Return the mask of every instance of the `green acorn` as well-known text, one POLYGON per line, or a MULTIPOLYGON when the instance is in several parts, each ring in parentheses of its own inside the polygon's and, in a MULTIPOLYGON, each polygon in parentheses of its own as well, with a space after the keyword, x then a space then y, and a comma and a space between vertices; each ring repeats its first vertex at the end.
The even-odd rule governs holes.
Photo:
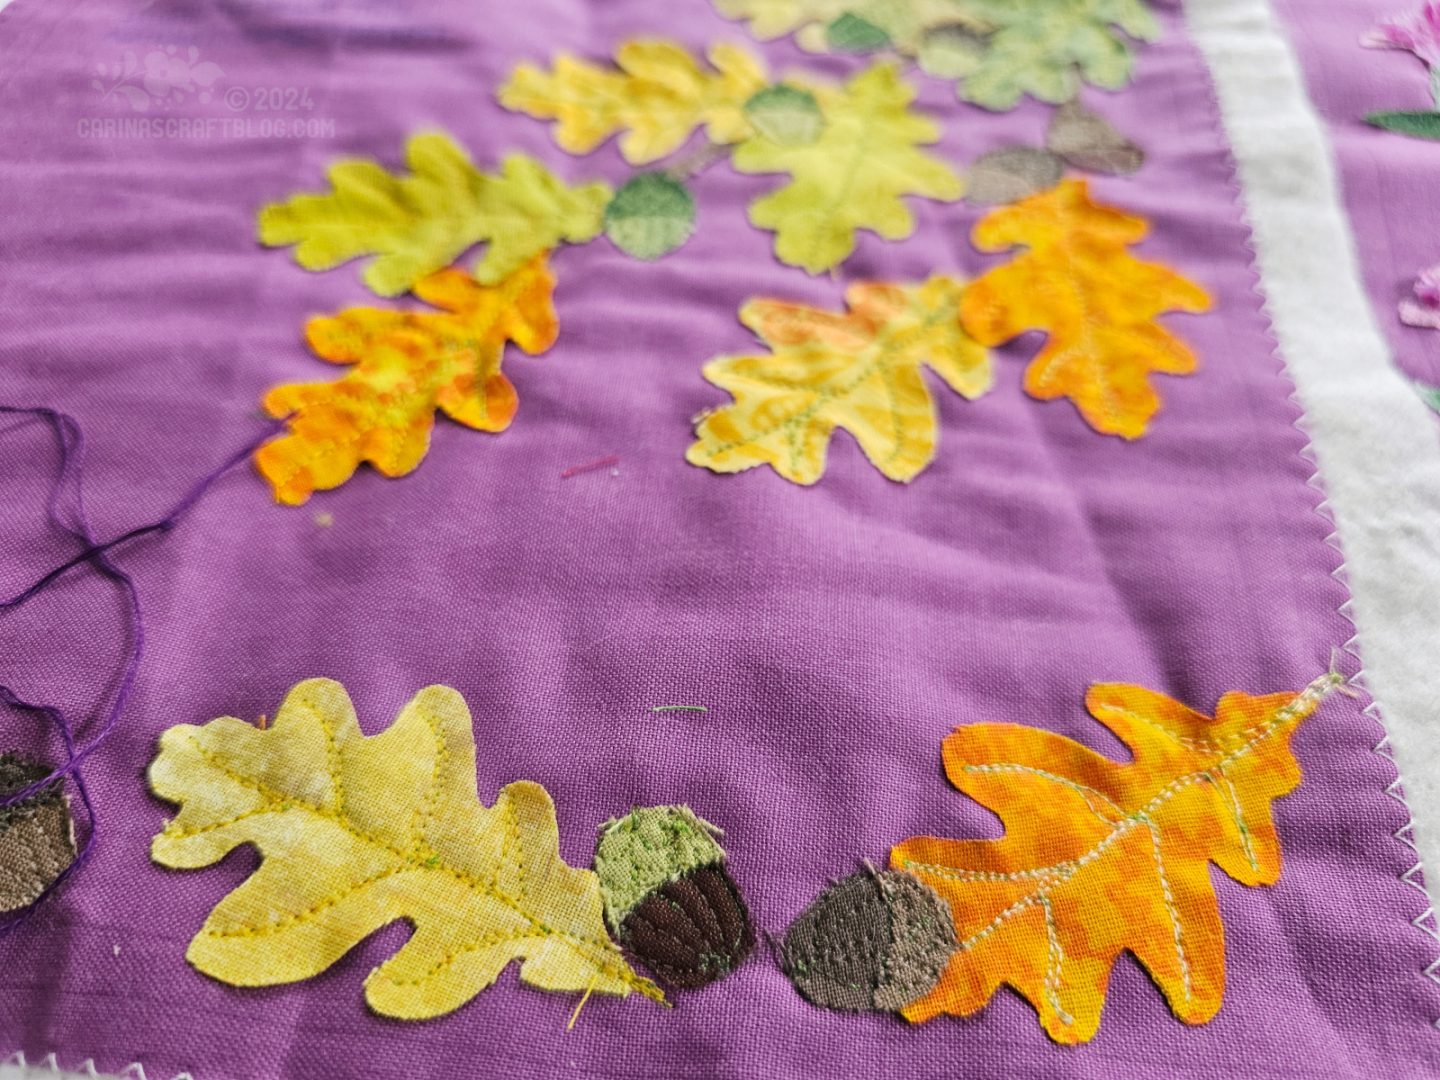
POLYGON ((685 243, 694 231, 696 212, 693 196, 680 180, 661 172, 639 173, 619 189, 606 207, 604 221, 606 234, 619 249, 639 259, 653 261, 677 249, 685 243))
POLYGON ((724 977, 740 965, 753 948, 756 940, 742 896, 725 868, 725 853, 715 839, 723 833, 684 806, 640 808, 603 826, 595 859, 608 923, 617 940, 648 967, 660 983, 675 989, 698 988, 724 977))
POLYGON ((843 879, 826 890, 799 916, 786 933, 782 949, 782 967, 801 995, 817 1005, 844 1011, 898 1011, 925 995, 935 986, 957 947, 952 915, 946 902, 920 880, 903 872, 866 870, 843 879))

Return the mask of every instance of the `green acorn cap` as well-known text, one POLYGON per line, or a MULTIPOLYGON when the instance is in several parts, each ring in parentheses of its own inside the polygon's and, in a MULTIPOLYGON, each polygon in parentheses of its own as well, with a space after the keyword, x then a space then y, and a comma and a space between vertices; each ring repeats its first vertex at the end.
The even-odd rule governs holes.
POLYGON ((643 807, 603 825, 593 867, 600 879, 607 921, 618 934, 627 916, 655 889, 699 868, 724 862, 725 853, 715 839, 723 831, 695 815, 687 806, 643 807))

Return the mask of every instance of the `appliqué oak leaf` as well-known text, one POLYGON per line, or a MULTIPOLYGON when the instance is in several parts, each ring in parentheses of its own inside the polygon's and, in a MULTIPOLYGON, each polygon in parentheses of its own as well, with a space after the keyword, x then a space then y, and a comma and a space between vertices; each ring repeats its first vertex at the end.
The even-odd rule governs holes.
POLYGON ((839 265, 854 251, 856 230, 867 229, 889 240, 904 239, 914 231, 914 219, 902 196, 915 195, 942 201, 954 201, 964 193, 962 179, 949 165, 919 148, 938 141, 940 131, 934 122, 909 110, 915 94, 891 64, 879 64, 859 73, 841 89, 815 88, 827 123, 816 140, 807 144, 781 144, 757 134, 739 145, 732 156, 735 170, 745 173, 789 173, 792 181, 751 204, 749 216, 753 225, 776 232, 776 253, 781 261, 817 274, 839 265))
POLYGON ((1149 373, 1190 374, 1198 365, 1192 350, 1154 321, 1164 311, 1204 312, 1211 306, 1207 291, 1166 267, 1133 258, 1126 249, 1146 236, 1146 220, 1091 202, 1085 181, 1067 179, 1054 189, 988 213, 975 227, 973 239, 980 251, 1001 252, 1023 245, 1030 250, 975 280, 966 291, 960 311, 967 332, 985 346, 996 346, 1028 330, 1045 330, 1050 337, 1026 369, 1024 389, 1038 399, 1070 398, 1094 430, 1133 439, 1143 435, 1161 400, 1149 381, 1149 373))
POLYGON ((1288 744, 1295 729, 1343 679, 1332 672, 1300 692, 1255 696, 1233 691, 1222 696, 1213 720, 1164 695, 1137 686, 1097 683, 1087 693, 1087 709, 1126 745, 1134 759, 1121 764, 1063 736, 1005 723, 958 727, 943 743, 945 771, 957 788, 998 815, 1006 831, 999 841, 912 837, 893 848, 891 866, 914 875, 950 902, 958 944, 937 986, 902 1012, 913 1023, 941 1014, 968 1015, 983 1007, 1002 984, 1009 984, 1033 1004, 1047 1033, 1062 1044, 1088 1041, 1097 1030, 1112 968, 1121 953, 1129 950, 1150 973, 1180 1020, 1196 1025, 1212 1019, 1221 1006, 1225 983, 1223 923, 1209 872, 1211 862, 1244 886, 1272 885, 1281 875, 1281 849, 1271 810, 1273 800, 1297 788, 1302 776, 1288 744))
POLYGON ((273 487, 277 501, 293 505, 305 502, 314 491, 337 487, 349 479, 363 460, 371 463, 384 475, 397 478, 414 470, 427 453, 436 409, 469 428, 497 433, 509 425, 519 405, 515 388, 501 370, 506 343, 512 341, 528 354, 542 353, 554 343, 559 327, 551 300, 555 283, 543 252, 497 286, 482 286, 460 270, 446 269, 416 283, 415 294, 441 312, 350 308, 333 317, 313 318, 306 326, 307 342, 321 359, 354 367, 339 381, 281 385, 268 391, 262 405, 272 417, 289 417, 289 433, 260 447, 255 456, 258 469, 273 487))
POLYGON ((1133 53, 1125 38, 1146 42, 1158 37, 1159 25, 1144 0, 955 0, 956 7, 972 20, 988 27, 983 48, 965 69, 959 91, 961 98, 994 110, 1012 109, 1025 93, 1045 102, 1060 103, 1074 99, 1083 81, 1112 91, 1124 87, 1132 77, 1133 53))
POLYGON ((477 800, 473 724, 463 698, 449 687, 433 686, 418 692, 386 731, 365 737, 342 685, 315 678, 293 687, 268 731, 227 716, 201 726, 182 724, 166 730, 148 776, 159 797, 181 804, 181 812, 152 842, 152 858, 163 866, 188 869, 211 866, 240 844, 253 844, 263 858, 258 870, 217 904, 189 946, 187 960, 217 980, 244 987, 305 980, 325 970, 369 934, 399 919, 411 921, 415 932, 393 957, 370 972, 365 981, 366 1002, 379 1014, 405 1019, 428 1019, 455 1009, 492 984, 506 966, 520 959, 520 980, 541 989, 627 995, 634 990, 660 1000, 658 988, 632 971, 605 931, 599 882, 594 872, 570 867, 560 859, 555 809, 544 787, 524 780, 506 785, 489 808, 477 800))
POLYGON ((1147 42, 1158 36, 1159 27, 1145 0, 713 0, 721 15, 748 21, 751 32, 762 40, 793 33, 803 49, 819 52, 852 51, 856 26, 869 30, 860 39, 874 48, 888 47, 905 56, 916 58, 927 74, 959 80, 959 97, 995 111, 1013 108, 1025 94, 1056 104, 1074 99, 1082 81, 1109 89, 1121 89, 1130 79, 1134 54, 1128 40, 1147 42))
POLYGON ((870 461, 888 478, 908 482, 934 458, 938 435, 935 405, 920 369, 928 365, 954 390, 972 400, 989 390, 993 376, 987 351, 966 335, 957 318, 963 283, 943 275, 917 286, 866 284, 852 286, 847 292, 848 314, 836 314, 801 305, 764 300, 749 301, 741 310, 739 319, 775 351, 768 355, 721 357, 705 365, 705 378, 734 396, 734 403, 702 416, 686 460, 719 473, 733 473, 768 464, 787 480, 806 485, 815 483, 824 472, 828 443, 836 426, 851 432, 870 461))
POLYGON ((410 138, 405 151, 409 175, 392 174, 371 160, 344 160, 329 167, 330 193, 300 193, 285 202, 266 205, 258 215, 259 240, 269 246, 296 245, 294 259, 307 270, 326 270, 363 255, 377 255, 361 275, 368 287, 381 296, 394 296, 412 288, 425 276, 447 266, 475 244, 488 241, 488 248, 475 267, 475 277, 483 284, 497 284, 536 256, 563 243, 586 243, 600 233, 611 190, 604 182, 569 187, 538 161, 519 153, 504 158, 499 175, 478 171, 462 148, 444 133, 425 133, 410 138))
POLYGON ((835 267, 854 250, 856 230, 867 229, 887 239, 903 239, 913 232, 914 220, 904 195, 954 202, 964 192, 961 177, 951 166, 921 149, 939 140, 939 126, 910 108, 916 94, 891 64, 874 65, 842 86, 767 85, 764 67, 748 53, 732 46, 714 46, 709 55, 717 73, 706 73, 686 49, 667 41, 629 42, 617 51, 615 71, 561 54, 551 72, 521 64, 499 95, 503 106, 555 121, 555 140, 568 153, 586 154, 619 131, 621 152, 632 164, 648 163, 673 153, 703 124, 711 144, 697 159, 701 169, 731 146, 731 165, 742 173, 791 175, 779 189, 752 202, 748 215, 754 226, 776 232, 776 257, 815 274, 835 267))
POLYGON ((751 34, 763 41, 794 33, 798 44, 810 52, 837 51, 833 26, 847 17, 864 22, 884 34, 888 44, 905 55, 914 56, 922 54, 927 32, 969 24, 980 26, 966 12, 960 0, 793 0, 714 0, 716 9, 726 18, 747 20, 751 34))
POLYGON ((683 47, 661 39, 626 42, 616 52, 616 69, 605 68, 561 53, 550 72, 529 64, 519 66, 499 92, 499 102, 506 108, 538 118, 555 120, 555 142, 571 154, 587 154, 619 131, 621 154, 631 164, 643 164, 662 159, 680 148, 698 127, 705 126, 711 143, 736 143, 750 134, 751 126, 744 113, 745 103, 767 84, 766 73, 760 61, 745 49, 723 44, 712 47, 707 55, 715 72, 706 72, 683 47))

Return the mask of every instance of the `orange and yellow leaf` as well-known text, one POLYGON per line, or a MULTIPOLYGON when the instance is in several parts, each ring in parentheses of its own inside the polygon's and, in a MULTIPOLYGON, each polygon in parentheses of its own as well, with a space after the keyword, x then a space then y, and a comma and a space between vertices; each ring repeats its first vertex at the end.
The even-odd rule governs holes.
POLYGON ((255 463, 281 503, 300 505, 315 491, 341 486, 367 460, 386 476, 397 477, 413 471, 427 454, 436 408, 464 426, 495 433, 507 428, 518 406, 515 388, 500 369, 507 341, 534 355, 551 347, 559 330, 552 302, 555 281, 543 252, 496 286, 483 286, 459 270, 447 269, 423 278, 413 291, 441 313, 351 307, 336 316, 311 319, 305 330, 312 351, 325 360, 354 367, 339 381, 281 385, 267 392, 262 405, 272 417, 290 417, 288 433, 257 450, 255 463))
POLYGON ((1164 266, 1135 259, 1126 249, 1147 234, 1146 220, 1091 202, 1085 181, 1071 179, 1051 190, 986 214, 974 231, 974 243, 984 252, 1000 252, 1024 245, 1030 250, 977 279, 965 293, 961 318, 970 335, 986 346, 996 346, 1029 330, 1045 330, 1049 338, 1026 370, 1024 389, 1037 399, 1070 398, 1094 430, 1133 439, 1143 435, 1161 400, 1148 379, 1151 372, 1179 375, 1193 373, 1198 363, 1190 348, 1155 322, 1157 315, 1170 310, 1204 312, 1212 301, 1204 289, 1164 266))
POLYGON ((1270 804, 1299 785, 1301 772, 1289 749, 1290 735, 1342 678, 1330 673, 1301 692, 1259 696, 1227 692, 1212 720, 1163 695, 1132 685, 1096 684, 1087 695, 1087 709, 1130 749, 1134 761, 1122 764, 1056 734, 1009 724, 979 724, 958 728, 943 743, 944 768, 957 788, 997 814, 1007 830, 999 841, 914 837, 893 848, 891 866, 917 876, 950 903, 959 945, 937 987, 903 1011, 915 1023, 940 1014, 967 1015, 980 1009, 1003 983, 1012 986, 1035 1006, 1044 1029, 1059 1043, 1090 1040, 1097 1029, 1112 967, 1122 951, 1133 952, 1166 996, 1176 1017, 1190 1025, 1208 1022, 1221 1006, 1225 981, 1223 924, 1208 869, 1212 862, 1237 882, 1252 886, 1273 884, 1281 874, 1281 851, 1270 804))
POLYGON ((706 379, 734 395, 734 403, 703 416, 686 460, 719 473, 733 473, 768 464, 789 481, 809 485, 823 475, 830 438, 837 426, 853 434, 870 461, 887 477, 903 482, 912 479, 934 458, 938 437, 936 407, 920 369, 928 366, 955 391, 972 400, 991 388, 989 353, 964 333, 957 315, 964 284, 940 274, 919 285, 859 284, 847 290, 848 314, 836 314, 801 305, 762 300, 748 302, 739 318, 775 351, 766 355, 721 357, 704 366, 706 379))

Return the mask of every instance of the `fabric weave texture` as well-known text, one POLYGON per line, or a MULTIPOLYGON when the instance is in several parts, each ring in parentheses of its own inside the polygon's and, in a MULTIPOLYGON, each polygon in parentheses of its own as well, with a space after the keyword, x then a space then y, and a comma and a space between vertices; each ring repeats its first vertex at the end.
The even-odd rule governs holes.
MULTIPOLYGON (((1177 267, 1214 297, 1214 314, 1161 316, 1201 358, 1196 377, 1170 380, 1146 438, 1132 444, 1090 431, 1067 401, 1037 402, 1018 390, 1040 335, 1027 334, 995 351, 998 393, 967 403, 931 381, 943 433, 933 465, 904 487, 873 470, 848 435, 836 435, 822 482, 801 488, 764 469, 725 477, 685 464, 691 417, 718 398, 699 370, 707 358, 753 347, 735 312, 756 295, 840 311, 849 283, 979 276, 1002 261, 970 246, 979 207, 912 199, 915 234, 894 244, 865 232, 833 280, 780 265, 744 207, 774 181, 719 166, 690 182, 701 211, 691 240, 658 263, 638 263, 602 241, 553 253, 560 338, 542 362, 513 365, 520 410, 502 438, 437 420, 425 466, 398 480, 367 469, 300 509, 276 506, 258 474, 231 474, 172 532, 117 552, 147 597, 148 662, 125 720, 85 771, 106 832, 84 872, 0 946, 0 1049, 197 1078, 436 1075, 855 1078, 1425 1077, 1440 1069, 1427 939, 1411 926, 1424 900, 1399 879, 1411 862, 1391 835, 1405 823, 1360 701, 1334 696, 1293 737, 1304 783, 1273 808, 1285 862, 1276 885, 1249 889, 1210 871, 1225 927, 1226 1001, 1210 1024, 1182 1026, 1132 959, 1117 964, 1097 1036, 1083 1047, 1056 1047, 1019 996, 1002 992, 976 1016, 911 1026, 891 1015, 827 1012, 804 1000, 762 946, 739 970, 665 1010, 641 998, 592 1000, 567 1033, 575 998, 521 987, 514 971, 448 1017, 403 1025, 368 1012, 356 987, 410 934, 399 922, 380 930, 311 981, 237 990, 187 967, 184 949, 216 902, 258 866, 251 851, 184 874, 152 864, 148 844, 174 810, 148 793, 142 773, 168 726, 274 713, 289 686, 311 676, 343 681, 366 734, 376 734, 422 686, 455 686, 474 715, 481 804, 517 779, 541 783, 554 799, 563 860, 588 867, 599 825, 638 806, 683 804, 724 830, 727 865, 758 932, 780 935, 824 887, 911 836, 996 838, 996 818, 940 781, 941 740, 958 725, 994 720, 1043 727, 1123 761, 1124 749, 1085 715, 1084 689, 1096 680, 1142 684, 1208 713, 1224 692, 1293 693, 1321 673, 1351 630, 1286 378, 1261 306, 1210 78, 1173 1, 1160 3, 1160 38, 1136 54, 1132 88, 1082 99, 1146 150, 1135 176, 1091 178, 1095 197, 1152 222, 1136 256, 1177 267), (611 454, 618 465, 561 479, 564 470, 611 454), (674 701, 704 704, 706 712, 651 712, 674 701)), ((301 337, 306 318, 372 302, 354 266, 312 275, 254 240, 255 210, 296 190, 318 190, 335 158, 364 155, 397 169, 413 131, 446 129, 485 170, 514 150, 536 157, 565 182, 623 184, 633 172, 612 142, 582 160, 557 151, 543 125, 493 102, 513 67, 568 52, 598 60, 635 35, 667 35, 696 51, 748 37, 701 0, 565 0, 152 3, 105 0, 16 0, 0 16, 0 313, 0 399, 63 407, 87 426, 89 511, 102 538, 154 517, 211 462, 257 433, 255 405, 268 387, 326 376, 301 337), (213 89, 144 113, 163 133, 140 138, 113 124, 142 116, 92 88, 95 65, 161 42, 191 48, 223 70, 213 89), (319 137, 266 137, 252 106, 262 88, 308 90, 319 137), (253 122, 169 136, 165 121, 196 116, 253 122)), ((121 648, 121 601, 99 575, 81 574, 0 622, 0 656, 15 687, 89 716, 104 701, 121 648)), ((74 553, 44 525, 54 449, 39 425, 0 426, 0 575, 16 589, 74 553)), ((1041 144, 1052 109, 1029 101, 1001 115, 957 103, 952 83, 908 73, 942 136, 928 151, 960 167, 1005 144, 1041 144)), ((774 72, 798 67, 840 82, 865 62, 751 41, 774 72)), ((4 749, 56 758, 42 731, 3 715, 4 749)))

